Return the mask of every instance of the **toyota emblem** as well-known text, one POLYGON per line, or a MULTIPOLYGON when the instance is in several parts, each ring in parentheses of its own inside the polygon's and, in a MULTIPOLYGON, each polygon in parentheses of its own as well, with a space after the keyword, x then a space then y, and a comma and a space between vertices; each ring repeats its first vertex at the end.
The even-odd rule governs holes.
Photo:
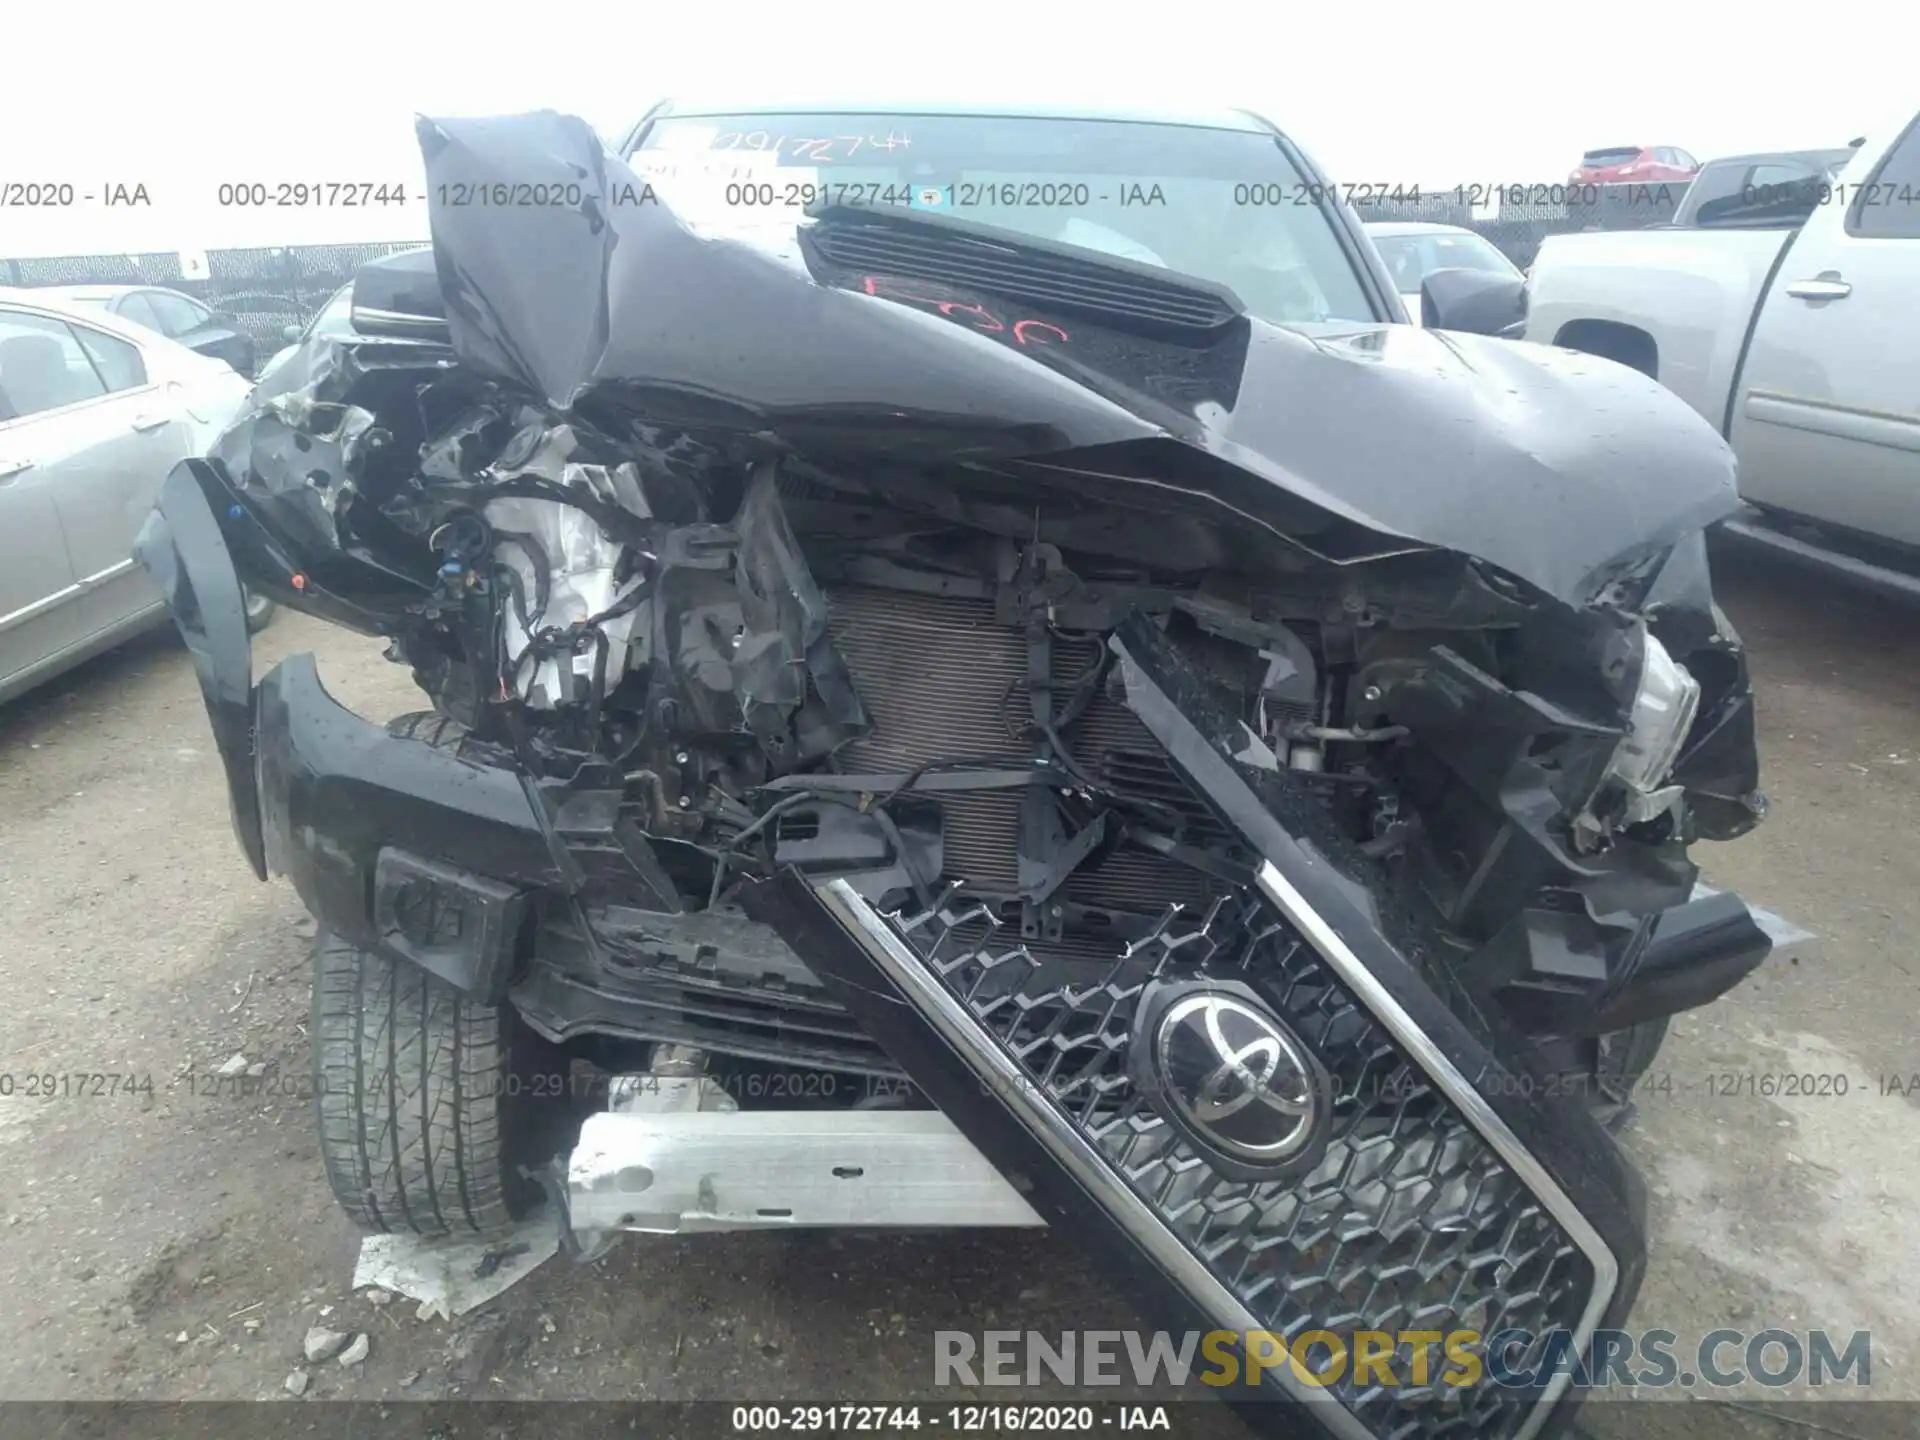
POLYGON ((1136 1057, 1145 1049, 1150 1093, 1162 1114, 1204 1148, 1232 1163, 1228 1168, 1238 1174, 1293 1172, 1318 1161, 1329 1126, 1327 1073, 1295 1033, 1249 993, 1232 993, 1223 987, 1185 988, 1145 1007, 1146 1027, 1136 1035, 1136 1057))

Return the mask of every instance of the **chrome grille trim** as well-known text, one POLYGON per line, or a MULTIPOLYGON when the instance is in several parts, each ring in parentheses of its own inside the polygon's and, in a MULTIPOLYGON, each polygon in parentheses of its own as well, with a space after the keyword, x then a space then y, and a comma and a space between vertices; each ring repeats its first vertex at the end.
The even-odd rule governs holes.
MULTIPOLYGON (((1619 1259, 1595 1228, 1485 1098, 1420 1027, 1379 978, 1359 958, 1334 927, 1315 910, 1265 851, 1256 846, 1262 857, 1254 885, 1346 985, 1355 999, 1397 1042, 1561 1226, 1592 1267, 1593 1289, 1573 1335, 1580 1354, 1584 1353, 1620 1282, 1619 1259)), ((1180 752, 1174 728, 1186 723, 1117 637, 1112 643, 1130 680, 1136 678, 1154 702, 1144 707, 1128 705, 1170 757, 1180 752)), ((1534 1440, 1570 1384, 1571 1374, 1554 1374, 1512 1440, 1534 1440)), ((1235 768, 1219 751, 1208 745, 1197 753, 1210 768, 1235 768)), ((1189 774, 1198 789, 1206 791, 1204 776, 1189 774)), ((1245 778, 1235 771, 1232 783, 1245 786, 1245 778)))
MULTIPOLYGON (((1616 1256, 1554 1179, 1444 1053, 1439 1050, 1389 992, 1269 859, 1263 861, 1255 877, 1258 890, 1293 924, 1360 1001, 1441 1088, 1451 1102, 1539 1200, 1586 1256, 1593 1268, 1594 1288, 1574 1336, 1576 1352, 1583 1354, 1617 1286, 1620 1272, 1616 1256)), ((1573 1378, 1562 1372, 1552 1378, 1513 1440, 1532 1440, 1573 1378)))

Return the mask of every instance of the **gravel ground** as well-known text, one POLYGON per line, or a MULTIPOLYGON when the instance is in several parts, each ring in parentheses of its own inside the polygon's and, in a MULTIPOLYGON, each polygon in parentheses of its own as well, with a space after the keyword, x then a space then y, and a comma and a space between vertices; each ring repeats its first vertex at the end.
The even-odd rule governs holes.
MULTIPOLYGON (((220 771, 188 658, 169 633, 155 633, 0 711, 0 1072, 16 1077, 0 1113, 0 1395, 11 1399, 200 1398, 285 1401, 289 1373, 309 1369, 306 1398, 838 1399, 932 1395, 932 1330, 1119 1328, 1134 1323, 1117 1296, 1039 1236, 765 1236, 627 1242, 590 1270, 557 1259, 476 1315, 424 1322, 405 1301, 379 1306, 349 1288, 358 1239, 325 1190, 302 1091, 308 1065, 307 922, 289 886, 254 882, 232 840, 220 771), (302 1337, 316 1323, 370 1336, 364 1363, 302 1365, 302 1337), (137 1076, 137 1093, 26 1097, 25 1075, 137 1076), (237 1054, 265 1070, 251 1087, 195 1081, 237 1054)), ((1753 647, 1772 819, 1750 838, 1703 850, 1709 876, 1815 929, 1820 947, 1802 964, 1770 966, 1726 1001, 1682 1019, 1656 1068, 1672 1085, 1648 1092, 1624 1138, 1653 1185, 1653 1260, 1634 1320, 1693 1340, 1716 1327, 1874 1331, 1873 1396, 1920 1400, 1920 1256, 1903 1221, 1920 1186, 1920 1109, 1883 1078, 1915 1076, 1920 858, 1910 841, 1920 784, 1920 687, 1911 616, 1742 558, 1723 567, 1724 602, 1753 647), (1746 1075, 1844 1074, 1848 1093, 1779 1099, 1744 1093, 1746 1075)), ((337 696, 372 717, 418 707, 410 682, 365 640, 285 613, 258 642, 261 661, 312 648, 337 696)), ((1604 1437, 1652 1434, 1685 1413, 1685 1433, 1786 1434, 1747 1410, 1701 1405, 1594 1409, 1587 1428, 1604 1437)))

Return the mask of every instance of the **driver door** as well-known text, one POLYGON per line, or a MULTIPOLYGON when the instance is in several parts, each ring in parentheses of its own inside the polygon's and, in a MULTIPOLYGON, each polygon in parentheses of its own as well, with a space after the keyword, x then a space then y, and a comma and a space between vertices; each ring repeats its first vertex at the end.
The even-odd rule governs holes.
POLYGON ((159 596, 131 556, 132 543, 165 473, 188 452, 189 437, 176 390, 150 380, 142 350, 129 341, 53 312, 0 306, 0 389, 9 419, 0 419, 0 673, 15 679, 157 608, 159 596))
POLYGON ((70 375, 71 337, 51 332, 35 318, 0 307, 0 693, 84 637, 76 577, 53 496, 60 480, 57 413, 63 396, 71 397, 81 378, 70 375))

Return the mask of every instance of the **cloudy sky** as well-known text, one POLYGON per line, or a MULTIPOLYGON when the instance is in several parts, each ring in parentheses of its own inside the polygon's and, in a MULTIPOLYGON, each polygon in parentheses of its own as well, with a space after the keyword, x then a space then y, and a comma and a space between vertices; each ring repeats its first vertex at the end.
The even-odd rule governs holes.
POLYGON ((6 21, 7 80, 0 88, 0 182, 66 181, 96 196, 112 183, 146 185, 150 208, 0 209, 0 257, 411 237, 424 233, 425 211, 244 211, 215 203, 221 181, 421 181, 412 115, 493 113, 550 107, 580 114, 612 137, 663 95, 788 96, 861 99, 930 94, 1008 101, 1245 105, 1269 116, 1303 143, 1337 180, 1427 184, 1563 180, 1582 149, 1609 144, 1675 144, 1704 157, 1744 150, 1842 144, 1920 106, 1920 7, 1891 5, 1781 15, 1685 0, 1507 3, 1286 5, 1215 0, 924 4, 725 1, 408 7, 398 0, 233 5, 177 0, 111 37, 75 32, 72 6, 16 5, 6 21))

